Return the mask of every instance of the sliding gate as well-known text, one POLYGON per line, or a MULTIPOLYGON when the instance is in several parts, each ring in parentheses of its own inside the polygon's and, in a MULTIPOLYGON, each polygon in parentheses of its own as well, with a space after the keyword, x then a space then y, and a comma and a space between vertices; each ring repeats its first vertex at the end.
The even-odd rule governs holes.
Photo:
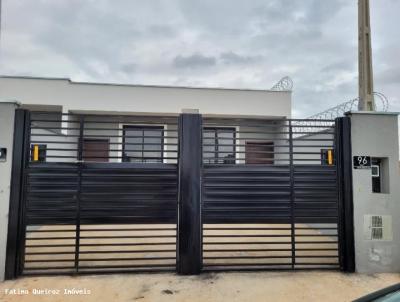
POLYGON ((203 143, 204 153, 202 214, 203 218, 203 270, 248 269, 340 269, 340 253, 339 242, 340 230, 337 152, 337 138, 335 128, 335 121, 283 120, 256 121, 251 120, 225 120, 209 119, 204 122, 203 143))
POLYGON ((9 232, 7 248, 6 278, 14 278, 20 275, 156 271, 177 271, 181 274, 196 274, 206 270, 299 269, 338 269, 353 271, 354 267, 351 194, 349 128, 345 118, 334 121, 204 118, 196 114, 183 114, 179 117, 67 114, 17 110, 16 117, 9 232))
POLYGON ((17 275, 46 274, 64 274, 79 273, 175 270, 176 254, 177 180, 178 145, 177 130, 177 117, 169 118, 130 116, 113 116, 43 113, 21 111, 17 113, 17 122, 25 122, 24 137, 25 141, 22 154, 21 197, 22 203, 19 234, 17 275))

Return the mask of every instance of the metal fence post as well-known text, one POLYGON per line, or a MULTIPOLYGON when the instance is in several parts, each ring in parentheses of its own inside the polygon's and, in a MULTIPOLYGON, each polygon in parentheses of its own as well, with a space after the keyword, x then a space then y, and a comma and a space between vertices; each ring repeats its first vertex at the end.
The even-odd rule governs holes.
POLYGON ((335 139, 336 143, 336 150, 337 176, 339 192, 339 246, 339 258, 341 269, 346 272, 355 272, 355 258, 354 235, 353 197, 352 180, 352 161, 351 138, 351 122, 349 117, 336 118, 336 135, 335 139))
POLYGON ((289 133, 289 162, 290 184, 290 213, 291 235, 291 266, 294 270, 296 263, 296 242, 295 211, 295 195, 294 172, 294 158, 293 154, 294 150, 293 143, 293 128, 292 121, 290 120, 288 121, 289 133))
POLYGON ((5 280, 13 279, 19 276, 22 271, 21 250, 23 246, 24 228, 23 221, 22 221, 24 186, 24 169, 28 160, 27 156, 29 156, 29 134, 27 133, 29 128, 29 111, 22 109, 16 109, 15 113, 13 150, 12 161, 12 171, 10 191, 10 198, 7 245, 5 272, 5 280))
POLYGON ((77 156, 78 180, 78 188, 76 196, 76 219, 75 224, 76 222, 75 243, 75 257, 74 262, 75 270, 75 274, 79 274, 79 267, 80 247, 81 225, 81 202, 82 180, 83 158, 83 150, 84 130, 85 126, 84 125, 84 116, 80 115, 79 118, 79 127, 78 150, 77 156))
POLYGON ((198 114, 188 114, 184 113, 179 116, 179 158, 178 213, 177 238, 177 270, 178 274, 187 275, 194 275, 201 273, 202 261, 202 232, 201 209, 201 184, 202 162, 202 117, 198 114))

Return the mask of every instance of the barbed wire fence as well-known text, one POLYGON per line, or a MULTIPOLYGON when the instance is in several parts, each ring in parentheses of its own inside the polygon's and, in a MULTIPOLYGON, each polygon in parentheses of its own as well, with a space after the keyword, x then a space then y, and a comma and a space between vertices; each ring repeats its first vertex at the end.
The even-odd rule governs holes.
MULTIPOLYGON (((360 98, 358 97, 353 99, 337 105, 319 113, 310 116, 306 118, 306 120, 295 122, 297 121, 293 121, 294 124, 300 127, 293 127, 293 132, 322 132, 329 128, 333 126, 334 120, 338 117, 344 116, 346 112, 358 110, 358 105, 360 98), (311 126, 308 128, 304 127, 306 126, 311 126)), ((374 92, 373 95, 374 95, 375 105, 374 111, 387 112, 389 108, 389 102, 387 97, 382 93, 378 92, 374 92)), ((293 80, 289 76, 285 76, 274 85, 270 90, 275 91, 292 91, 293 87, 293 80)))
POLYGON ((292 79, 289 76, 285 76, 273 86, 270 90, 275 91, 292 91, 293 87, 293 83, 292 79))
MULTIPOLYGON (((344 116, 346 112, 353 111, 357 111, 360 98, 358 97, 330 108, 324 111, 310 116, 306 118, 306 121, 299 122, 299 126, 303 126, 300 128, 294 128, 294 132, 306 129, 310 132, 321 132, 325 131, 334 124, 334 120, 338 117, 344 116), (317 124, 325 127, 315 127, 316 123, 317 124), (309 128, 305 128, 304 126, 310 126, 309 128)), ((375 111, 387 112, 389 108, 389 101, 385 95, 379 92, 374 92, 375 107, 375 111)))

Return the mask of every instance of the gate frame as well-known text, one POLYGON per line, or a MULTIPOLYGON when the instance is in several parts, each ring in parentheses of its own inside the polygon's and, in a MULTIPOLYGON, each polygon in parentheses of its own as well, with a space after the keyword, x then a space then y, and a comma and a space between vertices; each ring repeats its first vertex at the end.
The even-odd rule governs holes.
POLYGON ((30 119, 30 112, 25 109, 21 109, 17 108, 15 111, 14 126, 14 135, 12 161, 12 166, 10 190, 10 200, 8 220, 8 226, 5 269, 5 280, 15 279, 22 274, 22 259, 23 253, 21 253, 24 245, 24 233, 22 228, 23 224, 23 213, 24 209, 23 205, 25 177, 23 172, 29 156, 29 135, 28 135, 30 119))
POLYGON ((351 136, 351 121, 350 117, 340 117, 335 120, 336 135, 335 139, 337 148, 336 161, 337 159, 337 177, 339 196, 338 195, 339 203, 339 262, 341 270, 345 272, 351 273, 355 272, 355 251, 354 228, 353 190, 352 171, 352 159, 351 136))
POLYGON ((199 114, 191 114, 185 113, 180 115, 179 120, 179 135, 178 194, 177 250, 177 272, 181 275, 197 275, 201 273, 202 265, 202 230, 203 228, 201 210, 202 204, 202 167, 203 163, 202 140, 202 116, 199 114))
MULTIPOLYGON (((176 250, 177 254, 176 271, 183 275, 196 275, 202 272, 202 220, 201 216, 202 194, 202 168, 203 164, 202 141, 202 115, 184 113, 179 116, 178 138, 179 136, 178 167, 177 235, 176 250)), ((7 242, 7 249, 5 271, 5 280, 14 279, 22 274, 25 235, 23 218, 24 208, 24 185, 26 181, 24 173, 29 157, 29 139, 30 111, 25 109, 16 109, 15 115, 11 187, 7 242)), ((337 169, 338 198, 339 214, 338 222, 339 258, 340 269, 345 272, 355 272, 354 228, 353 205, 352 177, 351 138, 351 122, 349 117, 342 117, 335 120, 335 134, 337 169)))

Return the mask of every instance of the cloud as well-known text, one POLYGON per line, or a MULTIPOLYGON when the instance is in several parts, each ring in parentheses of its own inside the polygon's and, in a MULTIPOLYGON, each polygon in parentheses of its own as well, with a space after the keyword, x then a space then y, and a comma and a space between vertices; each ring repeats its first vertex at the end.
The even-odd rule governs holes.
MULTIPOLYGON (((251 0, 247 1, 215 0, 154 0, 150 1, 128 0, 113 1, 109 0, 3 0, 2 34, 0 48, 0 74, 69 77, 75 80, 162 85, 173 85, 268 89, 282 77, 288 75, 293 78, 295 85, 293 97, 294 113, 296 117, 306 117, 357 96, 357 1, 339 0, 251 0)), ((400 111, 400 62, 398 55, 400 48, 400 39, 396 39, 400 21, 396 13, 400 10, 400 2, 391 0, 371 1, 373 52, 375 79, 375 90, 385 93, 392 102, 392 110, 400 111)))
POLYGON ((382 71, 379 75, 379 77, 380 81, 381 81, 387 85, 395 85, 399 86, 400 84, 400 66, 395 66, 397 67, 392 67, 382 71))
POLYGON ((177 33, 177 31, 174 27, 163 24, 152 24, 154 25, 150 25, 146 30, 146 34, 148 34, 153 37, 162 38, 168 38, 175 37, 177 33))
POLYGON ((349 60, 339 60, 339 61, 332 63, 329 64, 321 68, 321 72, 328 73, 335 72, 350 71, 355 70, 356 66, 356 62, 352 62, 349 60))
POLYGON ((216 65, 216 60, 214 57, 201 55, 202 54, 191 54, 193 55, 185 56, 179 55, 174 58, 173 61, 173 65, 178 68, 200 68, 214 66, 216 65))
POLYGON ((121 69, 122 71, 127 73, 131 73, 135 72, 135 71, 137 68, 136 64, 132 63, 125 63, 127 64, 122 64, 121 69))
POLYGON ((251 64, 262 60, 262 56, 252 56, 240 55, 231 51, 227 52, 224 52, 220 54, 220 59, 223 63, 230 64, 251 64))

